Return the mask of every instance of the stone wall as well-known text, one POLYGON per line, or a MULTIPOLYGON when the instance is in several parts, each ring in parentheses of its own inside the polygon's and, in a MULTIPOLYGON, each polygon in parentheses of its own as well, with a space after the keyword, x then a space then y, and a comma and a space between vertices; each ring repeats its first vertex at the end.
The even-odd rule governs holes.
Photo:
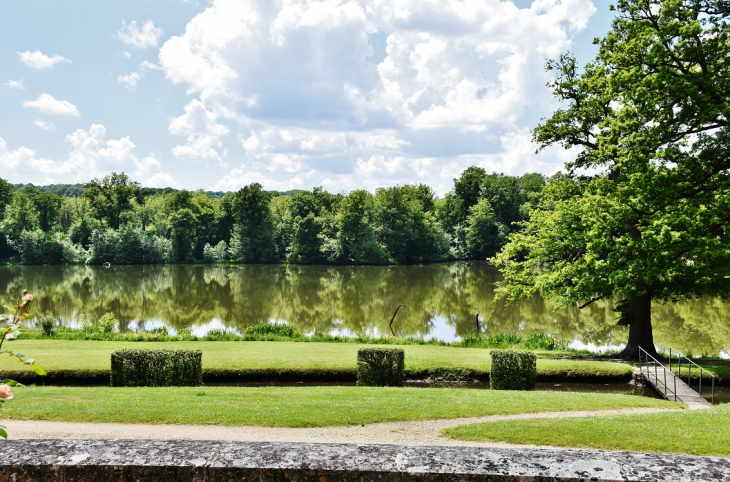
POLYGON ((112 480, 116 482, 171 481, 315 481, 322 482, 367 481, 488 481, 511 482, 638 481, 687 481, 697 482, 730 480, 730 462, 729 458, 575 450, 509 449, 462 447, 427 447, 384 445, 268 443, 120 440, 11 440, 2 442, 3 465, 0 469, 0 481, 58 481, 71 482, 112 480))

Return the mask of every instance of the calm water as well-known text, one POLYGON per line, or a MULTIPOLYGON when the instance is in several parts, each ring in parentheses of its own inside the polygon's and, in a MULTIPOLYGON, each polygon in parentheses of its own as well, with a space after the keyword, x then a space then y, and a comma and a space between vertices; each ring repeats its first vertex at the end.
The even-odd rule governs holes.
MULTIPOLYGON (((494 298, 494 284, 499 275, 495 269, 484 262, 461 262, 418 266, 358 267, 258 265, 234 266, 115 266, 108 268, 92 266, 22 266, 0 267, 0 294, 4 300, 12 300, 25 288, 36 296, 35 312, 51 310, 67 325, 76 326, 83 313, 95 320, 108 311, 115 313, 123 330, 168 326, 175 329, 191 328, 195 334, 204 334, 215 327, 241 331, 251 324, 266 322, 286 322, 298 325, 308 333, 320 332, 349 335, 360 333, 371 335, 389 334, 388 324, 397 306, 406 303, 392 325, 397 335, 420 336, 450 341, 476 330, 475 315, 480 312, 480 331, 487 333, 547 333, 578 346, 598 347, 617 346, 625 342, 627 329, 616 325, 611 301, 596 303, 582 310, 573 308, 556 311, 551 303, 540 298, 534 298, 519 306, 511 306, 494 298)), ((730 354, 730 304, 718 299, 706 298, 678 304, 656 304, 653 308, 655 342, 697 354, 730 354)))

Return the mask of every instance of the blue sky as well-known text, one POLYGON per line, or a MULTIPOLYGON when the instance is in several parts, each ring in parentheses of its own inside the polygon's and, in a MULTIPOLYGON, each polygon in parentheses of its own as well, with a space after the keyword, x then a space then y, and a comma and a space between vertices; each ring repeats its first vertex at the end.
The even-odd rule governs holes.
POLYGON ((60 2, 45 0, 1 4, 0 30, 0 177, 15 183, 85 182, 113 171, 124 171, 145 186, 222 190, 235 190, 254 181, 269 189, 308 189, 320 185, 334 192, 420 182, 443 194, 462 170, 471 165, 511 174, 538 171, 551 175, 576 153, 555 147, 535 155, 529 130, 558 106, 545 86, 544 60, 571 49, 583 64, 595 55, 592 38, 606 34, 612 17, 608 3, 595 0, 213 0, 209 2, 176 0, 120 0, 60 2))

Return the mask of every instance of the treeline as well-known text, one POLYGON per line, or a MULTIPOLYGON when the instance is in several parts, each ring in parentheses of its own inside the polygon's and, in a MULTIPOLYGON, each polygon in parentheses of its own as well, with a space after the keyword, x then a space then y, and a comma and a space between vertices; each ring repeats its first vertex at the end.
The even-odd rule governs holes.
POLYGON ((318 188, 287 193, 267 192, 256 182, 234 193, 211 193, 200 191, 143 188, 122 172, 83 184, 80 194, 70 185, 57 185, 58 191, 26 185, 19 188, 0 178, 0 259, 15 259, 24 264, 138 264, 216 262, 327 264, 390 264, 432 262, 457 259, 484 259, 493 255, 503 246, 509 233, 516 230, 536 204, 546 180, 541 174, 528 174, 518 177, 486 172, 482 168, 470 167, 454 180, 454 188, 443 199, 437 199, 432 189, 425 185, 408 185, 377 189, 374 194, 359 189, 346 194, 334 194, 318 188))

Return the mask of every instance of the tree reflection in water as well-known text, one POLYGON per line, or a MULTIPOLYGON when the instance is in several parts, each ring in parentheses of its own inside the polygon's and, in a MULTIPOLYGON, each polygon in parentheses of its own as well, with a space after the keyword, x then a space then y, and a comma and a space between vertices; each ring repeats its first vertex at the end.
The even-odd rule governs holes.
MULTIPOLYGON (((36 312, 51 310, 66 324, 76 323, 82 313, 96 319, 108 311, 114 312, 124 329, 163 323, 178 330, 220 319, 226 326, 242 330, 251 324, 277 320, 296 324, 308 332, 343 332, 386 335, 393 310, 404 301, 407 305, 403 314, 394 319, 393 328, 398 336, 427 336, 437 333, 439 338, 451 338, 475 332, 475 313, 481 313, 481 330, 487 333, 548 333, 561 340, 576 340, 601 346, 622 344, 627 336, 627 328, 617 326, 611 301, 595 303, 583 310, 565 308, 555 312, 552 303, 536 297, 518 307, 494 299, 493 285, 499 273, 485 262, 457 263, 402 266, 332 266, 268 265, 205 266, 199 265, 133 266, 18 266, 0 267, 0 292, 5 300, 26 288, 37 296, 36 312)), ((715 354, 730 349, 730 303, 718 299, 704 298, 677 304, 654 304, 653 314, 656 343, 698 354, 715 354)))

